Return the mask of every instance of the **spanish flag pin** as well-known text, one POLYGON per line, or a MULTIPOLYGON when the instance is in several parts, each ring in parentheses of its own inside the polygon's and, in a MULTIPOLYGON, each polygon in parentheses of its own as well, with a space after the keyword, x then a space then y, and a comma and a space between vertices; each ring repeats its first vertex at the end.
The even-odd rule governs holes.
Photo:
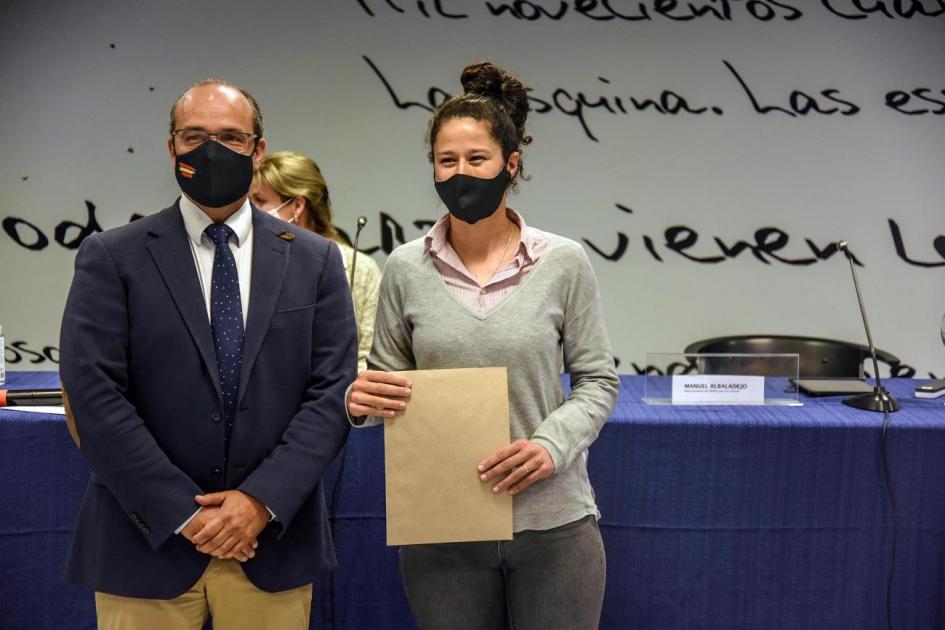
POLYGON ((278 236, 284 240, 287 241, 293 241, 295 237, 295 236, 292 232, 288 231, 285 231, 278 235, 278 236))
POLYGON ((180 161, 179 166, 179 172, 184 178, 191 179, 196 172, 195 168, 180 161))

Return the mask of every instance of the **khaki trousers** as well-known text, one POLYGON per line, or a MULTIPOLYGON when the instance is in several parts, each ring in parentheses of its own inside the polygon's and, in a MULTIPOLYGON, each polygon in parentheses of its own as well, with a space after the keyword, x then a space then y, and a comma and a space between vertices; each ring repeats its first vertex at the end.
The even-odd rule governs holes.
POLYGON ((235 559, 223 560, 213 558, 204 574, 192 588, 179 597, 167 600, 126 597, 96 592, 95 597, 99 630, 202 630, 208 616, 212 616, 214 630, 308 630, 312 596, 312 584, 289 590, 273 593, 260 590, 249 581, 235 559))

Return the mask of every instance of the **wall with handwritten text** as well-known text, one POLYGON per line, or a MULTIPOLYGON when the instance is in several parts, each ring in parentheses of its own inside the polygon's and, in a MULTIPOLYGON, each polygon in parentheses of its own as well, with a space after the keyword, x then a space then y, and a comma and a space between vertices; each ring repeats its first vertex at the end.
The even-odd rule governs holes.
POLYGON ((8 369, 57 369, 59 323, 76 249, 85 237, 168 206, 178 194, 165 144, 169 106, 191 82, 206 77, 224 77, 251 90, 263 108, 270 150, 293 149, 315 157, 328 179, 339 226, 350 234, 357 215, 369 218, 360 245, 381 264, 396 245, 421 235, 442 212, 422 138, 431 109, 457 90, 460 69, 484 57, 509 67, 531 87, 530 145, 523 157, 528 180, 509 201, 529 223, 583 243, 600 280, 610 334, 622 373, 645 370, 647 353, 681 351, 690 341, 727 334, 768 332, 865 341, 848 265, 835 243, 846 239, 855 255, 875 341, 907 363, 900 374, 945 376, 945 352, 940 335, 945 296, 945 0, 336 0, 332 2, 56 2, 41 0, 0 8, 0 81, 4 87, 0 163, 0 322, 6 336, 8 369))

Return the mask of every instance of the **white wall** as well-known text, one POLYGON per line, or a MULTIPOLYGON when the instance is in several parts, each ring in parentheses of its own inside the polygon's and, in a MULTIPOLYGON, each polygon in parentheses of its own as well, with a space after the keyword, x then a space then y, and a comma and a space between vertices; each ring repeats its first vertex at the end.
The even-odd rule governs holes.
MULTIPOLYGON (((461 67, 484 56, 509 67, 533 88, 536 109, 529 122, 535 141, 525 154, 526 169, 533 177, 510 202, 531 224, 585 242, 600 280, 614 349, 626 373, 644 365, 646 352, 680 351, 690 340, 741 332, 789 333, 864 340, 847 264, 839 255, 794 266, 750 251, 714 264, 694 262, 666 246, 666 228, 685 225, 699 235, 686 255, 720 257, 715 237, 730 245, 770 226, 790 236, 779 257, 810 260, 807 238, 820 247, 846 239, 857 256, 875 340, 923 374, 945 374, 945 352, 938 333, 945 300, 945 2, 872 2, 888 13, 856 11, 853 0, 786 1, 698 0, 680 2, 668 17, 654 8, 667 2, 616 0, 594 3, 589 15, 605 17, 609 8, 640 19, 593 20, 573 8, 593 3, 430 0, 238 2, 32 2, 0 7, 0 83, 2 90, 0 173, 0 318, 8 343, 39 352, 55 345, 75 251, 56 243, 55 228, 63 222, 87 223, 86 200, 95 205, 97 222, 106 229, 169 205, 178 193, 165 148, 168 106, 192 81, 222 76, 251 90, 262 105, 271 150, 294 149, 314 156, 327 175, 340 226, 349 230, 360 213, 369 218, 362 246, 382 244, 381 212, 402 225, 407 239, 421 235, 413 221, 436 218, 444 211, 433 189, 422 136, 429 112, 420 106, 399 107, 366 58, 376 66, 400 101, 427 104, 430 88, 455 92, 461 67), (670 89, 704 114, 636 111, 629 99, 657 98, 670 89), (758 112, 769 105, 788 109, 794 89, 796 106, 812 103, 833 113, 758 112), (902 112, 886 105, 887 92, 920 90, 929 101, 910 94, 902 112), (16 219, 28 220, 50 241, 41 251, 26 250, 11 235, 33 244, 37 234, 16 219), (510 11, 492 15, 503 4, 534 18, 539 5, 561 18, 519 19, 510 11), (588 245, 613 254, 621 233, 628 243, 620 260, 609 261, 588 245), (896 252, 889 219, 900 226, 906 256, 896 252), (893 4, 912 9, 911 18, 896 16, 893 4), (683 21, 702 7, 716 12, 683 21), (660 261, 645 246, 648 236, 660 261)), ((56 369, 53 360, 9 365, 17 353, 7 350, 8 369, 56 369)))

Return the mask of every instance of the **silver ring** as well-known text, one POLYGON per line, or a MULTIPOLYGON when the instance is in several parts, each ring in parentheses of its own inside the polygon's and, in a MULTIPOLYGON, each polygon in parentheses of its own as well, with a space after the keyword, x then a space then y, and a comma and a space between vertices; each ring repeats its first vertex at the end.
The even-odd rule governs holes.
POLYGON ((526 475, 531 473, 532 472, 527 466, 527 465, 523 463, 521 466, 525 471, 526 473, 526 475))

